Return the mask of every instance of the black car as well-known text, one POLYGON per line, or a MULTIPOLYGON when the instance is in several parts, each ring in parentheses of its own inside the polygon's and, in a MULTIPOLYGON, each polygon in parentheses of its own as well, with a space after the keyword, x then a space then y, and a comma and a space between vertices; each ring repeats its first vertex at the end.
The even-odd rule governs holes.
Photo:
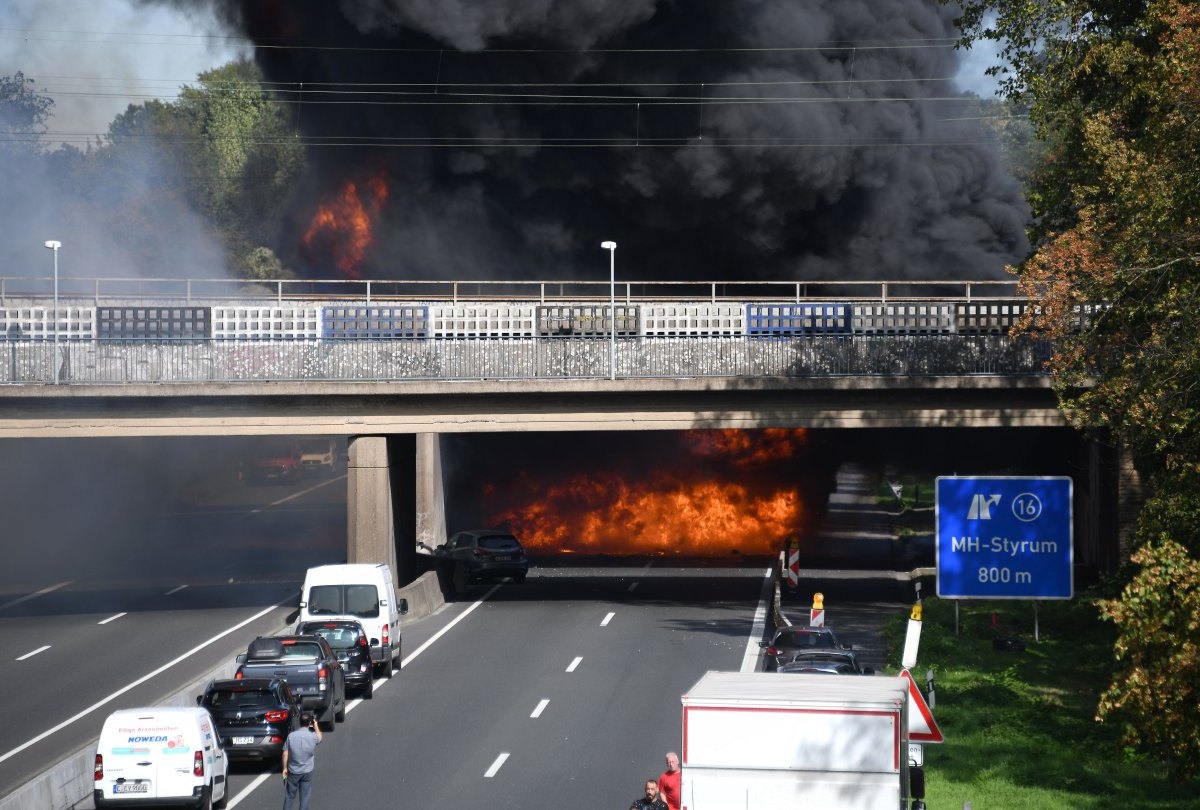
POLYGON ((839 643, 832 629, 825 627, 789 626, 777 628, 770 642, 759 643, 765 654, 764 671, 776 671, 778 667, 791 661, 799 654, 811 651, 833 651, 850 650, 852 646, 839 643))
POLYGON ((326 640, 318 635, 290 635, 256 638, 237 659, 239 665, 234 677, 239 680, 250 678, 279 678, 285 680, 302 708, 312 710, 325 730, 333 731, 336 722, 344 722, 346 714, 345 674, 336 655, 326 640))
POLYGON ((295 697, 285 681, 278 678, 245 678, 212 681, 197 699, 197 704, 208 709, 215 722, 229 759, 256 760, 272 760, 280 757, 288 734, 299 727, 301 710, 295 697))
POLYGON ((874 668, 861 666, 854 651, 847 650, 814 650, 796 653, 789 662, 777 665, 777 673, 814 673, 827 674, 870 675, 874 674, 874 668))
POLYGON ((336 655, 345 674, 346 688, 355 690, 365 699, 372 699, 374 677, 372 669, 371 651, 367 633, 359 622, 351 620, 333 620, 301 622, 297 625, 296 635, 319 635, 325 639, 336 655))
POLYGON ((529 564, 524 548, 514 535, 506 532, 493 530, 469 530, 455 533, 447 543, 434 550, 435 556, 454 561, 454 583, 461 589, 481 580, 490 580, 507 577, 518 583, 525 581, 529 564))

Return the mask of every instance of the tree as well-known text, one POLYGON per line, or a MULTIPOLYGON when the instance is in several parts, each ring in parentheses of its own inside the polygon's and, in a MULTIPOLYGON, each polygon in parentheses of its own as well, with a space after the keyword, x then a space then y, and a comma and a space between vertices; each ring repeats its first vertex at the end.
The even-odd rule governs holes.
POLYGON ((1144 568, 1130 584, 1141 607, 1176 611, 1157 633, 1147 634, 1149 615, 1111 603, 1105 613, 1118 625, 1119 672, 1100 707, 1101 718, 1119 714, 1126 720, 1129 743, 1165 757, 1181 780, 1200 770, 1200 747, 1162 734, 1164 724, 1194 735, 1195 717, 1162 697, 1165 689, 1188 695, 1196 677, 1195 658, 1200 639, 1200 600, 1193 598, 1200 532, 1195 521, 1163 525, 1155 513, 1200 516, 1200 134, 1200 7, 1182 0, 968 0, 962 3, 964 43, 982 38, 998 40, 1008 64, 998 69, 1006 96, 1025 104, 1045 151, 1030 183, 1035 252, 1019 269, 1020 287, 1035 305, 1017 332, 1039 332, 1053 337, 1057 347, 1050 364, 1062 409, 1072 423, 1084 429, 1110 433, 1133 452, 1149 482, 1150 500, 1139 518, 1138 540, 1144 546, 1132 559, 1144 568), (1168 635, 1191 665, 1154 665, 1168 635))
POLYGON ((278 238, 286 202, 304 169, 304 155, 297 130, 290 125, 282 108, 262 87, 260 73, 251 62, 237 61, 200 75, 195 85, 182 88, 179 99, 173 102, 154 100, 130 106, 113 120, 103 141, 83 153, 68 154, 53 162, 60 168, 60 183, 71 187, 74 207, 116 240, 136 264, 157 275, 184 272, 213 274, 222 257, 214 256, 210 236, 216 236, 226 266, 249 277, 287 277, 288 273, 268 246, 278 238))
POLYGON ((1200 758, 1200 672, 1200 649, 1197 645, 1195 621, 1200 612, 1200 563, 1181 545, 1164 536, 1143 545, 1131 558, 1142 569, 1124 589, 1120 598, 1103 603, 1102 614, 1124 629, 1114 647, 1121 674, 1101 698, 1098 717, 1126 719, 1126 737, 1141 749, 1174 764, 1175 777, 1180 781, 1195 776, 1200 758), (1144 722, 1144 715, 1152 713, 1155 722, 1144 722))
POLYGON ((0 76, 0 148, 10 153, 35 153, 40 151, 39 139, 46 131, 46 123, 51 115, 54 102, 48 97, 35 93, 32 88, 34 81, 19 71, 10 76, 0 76))
POLYGON ((278 232, 287 201, 306 164, 299 133, 288 119, 284 106, 276 102, 263 87, 261 71, 250 61, 239 60, 199 75, 196 86, 183 88, 177 108, 194 134, 190 162, 193 171, 204 178, 201 201, 209 219, 220 226, 236 253, 248 255, 254 247, 272 241, 278 232))

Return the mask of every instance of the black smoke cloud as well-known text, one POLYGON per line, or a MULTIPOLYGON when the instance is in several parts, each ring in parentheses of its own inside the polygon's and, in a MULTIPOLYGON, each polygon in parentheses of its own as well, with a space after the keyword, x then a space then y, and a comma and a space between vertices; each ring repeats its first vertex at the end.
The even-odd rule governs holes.
POLYGON ((932 0, 806 1, 781 0, 417 0, 310 2, 216 1, 220 15, 257 44, 257 59, 270 80, 287 89, 301 127, 312 146, 313 173, 280 250, 310 275, 330 276, 320 256, 305 255, 298 242, 320 199, 348 181, 383 174, 391 192, 362 274, 370 278, 550 278, 602 276, 607 264, 599 241, 618 241, 618 274, 627 279, 994 278, 1025 255, 1028 208, 989 137, 964 111, 968 98, 954 91, 953 11, 932 0))

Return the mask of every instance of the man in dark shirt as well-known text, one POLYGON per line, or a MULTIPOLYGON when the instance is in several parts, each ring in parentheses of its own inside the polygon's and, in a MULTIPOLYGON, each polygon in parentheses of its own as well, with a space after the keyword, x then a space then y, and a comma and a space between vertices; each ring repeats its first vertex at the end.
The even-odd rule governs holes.
POLYGON ((645 794, 644 798, 636 800, 630 805, 630 810, 668 810, 667 806, 659 795, 658 783, 656 778, 651 778, 646 780, 645 787, 645 794))

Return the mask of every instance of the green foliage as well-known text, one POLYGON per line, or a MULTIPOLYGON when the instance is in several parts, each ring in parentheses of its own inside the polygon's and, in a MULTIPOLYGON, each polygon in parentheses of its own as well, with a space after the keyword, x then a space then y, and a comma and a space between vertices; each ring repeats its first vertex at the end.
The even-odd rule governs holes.
MULTIPOLYGON (((1094 712, 1111 676, 1114 627, 1101 619, 1098 601, 1087 593, 1072 600, 1038 603, 1039 641, 1034 641, 1033 603, 1009 601, 961 601, 957 634, 954 601, 926 599, 918 665, 912 672, 922 686, 926 668, 934 669, 936 686, 935 716, 947 742, 925 747, 928 806, 957 809, 967 803, 990 810, 1077 809, 1163 810, 1193 808, 1198 797, 1195 785, 1180 786, 1171 782, 1169 770, 1158 758, 1129 752, 1122 743, 1122 730, 1117 724, 1097 722, 1094 712), (991 642, 997 635, 1026 641, 1026 652, 996 651, 991 642)), ((898 668, 908 620, 906 613, 896 616, 886 627, 889 667, 898 668)))
POLYGON ((285 268, 282 262, 269 248, 259 246, 240 253, 238 257, 238 264, 241 277, 248 279, 267 280, 277 280, 294 278, 294 274, 285 268))
POLYGON ((46 123, 51 114, 54 102, 48 97, 34 93, 32 80, 19 71, 10 76, 0 76, 0 149, 11 154, 32 154, 40 151, 38 138, 46 131, 46 123))
MULTIPOLYGON (((263 88, 258 70, 251 62, 237 61, 200 75, 195 85, 182 88, 178 102, 150 101, 130 106, 112 120, 105 138, 83 152, 64 147, 46 158, 51 174, 64 193, 63 221, 85 221, 112 235, 137 265, 167 275, 181 259, 170 235, 171 229, 207 227, 225 249, 226 266, 251 278, 283 278, 291 275, 268 246, 277 242, 288 201, 306 166, 298 131, 289 123, 284 108, 263 88), (193 222, 185 224, 192 211, 200 216, 193 222)), ((30 107, 29 112, 39 124, 48 112, 48 107, 30 107)), ((211 275, 218 275, 221 268, 211 267, 211 275)))
POLYGON ((1046 146, 1043 160, 1032 176, 1031 199, 1037 219, 1036 252, 1020 269, 1022 290, 1037 304, 1018 331, 1039 331, 1057 340, 1051 367, 1063 412, 1078 427, 1112 435, 1134 454, 1152 495, 1139 520, 1141 570, 1129 584, 1137 606, 1169 612, 1156 617, 1107 602, 1106 613, 1121 629, 1116 652, 1123 666, 1106 693, 1102 711, 1122 717, 1129 746, 1168 760, 1178 779, 1200 771, 1200 720, 1168 696, 1194 698, 1197 608, 1188 596, 1195 587, 1194 561, 1200 551, 1200 395, 1200 145, 1200 5, 1182 0, 967 0, 962 4, 964 39, 990 38, 1000 42, 1009 61, 1004 91, 1028 105, 1035 130, 1046 146), (1097 301, 1108 305, 1100 311, 1086 309, 1097 301), (1182 648, 1165 655, 1168 641, 1182 648))
POLYGON ((1140 548, 1131 560, 1142 567, 1117 599, 1101 602, 1102 614, 1118 626, 1119 634, 1114 648, 1119 670, 1099 704, 1099 716, 1123 721, 1126 742, 1171 764, 1173 776, 1179 783, 1194 777, 1200 769, 1200 669, 1200 563, 1182 546, 1165 536, 1140 548))
POLYGON ((258 245, 276 232, 293 185, 304 169, 304 155, 298 132, 289 124, 283 106, 275 102, 261 85, 261 74, 253 64, 243 59, 199 75, 197 85, 182 89, 176 112, 193 135, 190 162, 193 172, 204 180, 196 188, 209 219, 228 232, 258 245))

